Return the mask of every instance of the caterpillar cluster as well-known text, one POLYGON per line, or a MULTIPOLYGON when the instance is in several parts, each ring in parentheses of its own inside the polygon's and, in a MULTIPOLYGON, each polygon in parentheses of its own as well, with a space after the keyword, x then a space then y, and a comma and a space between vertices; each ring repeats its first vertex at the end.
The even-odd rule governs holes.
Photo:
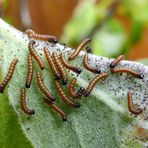
MULTIPOLYGON (((61 99, 68 105, 74 108, 78 108, 81 106, 80 103, 76 102, 75 101, 76 98, 77 100, 81 97, 88 97, 91 93, 93 89, 99 81, 103 81, 108 77, 108 73, 104 72, 101 72, 101 70, 95 67, 92 67, 89 63, 89 58, 88 60, 89 54, 93 53, 92 52, 92 49, 88 47, 86 49, 86 53, 83 57, 83 64, 84 68, 93 73, 97 75, 90 81, 90 82, 86 88, 81 87, 76 92, 75 87, 77 79, 73 77, 69 84, 68 88, 68 92, 69 96, 67 96, 62 87, 62 85, 67 85, 69 81, 69 80, 66 69, 68 69, 79 75, 83 71, 78 67, 72 65, 68 62, 76 59, 80 52, 91 40, 88 38, 84 40, 79 44, 79 45, 67 59, 64 57, 64 53, 62 52, 58 55, 55 51, 51 54, 48 48, 44 47, 43 50, 47 61, 55 78, 54 81, 54 86, 56 89, 61 99)), ((36 39, 42 40, 46 41, 49 41, 56 45, 57 41, 56 37, 52 36, 44 35, 39 35, 35 33, 35 32, 31 30, 27 30, 26 32, 31 40, 28 44, 29 53, 27 58, 28 68, 28 74, 27 72, 25 87, 27 88, 22 88, 20 97, 21 99, 21 105, 22 109, 26 114, 31 115, 35 114, 35 110, 34 109, 30 109, 27 107, 26 96, 26 89, 30 88, 34 73, 33 59, 35 59, 41 70, 44 70, 45 66, 44 62, 43 61, 40 57, 35 50, 35 47, 36 41, 32 39, 36 39)), ((44 97, 44 102, 49 105, 52 109, 60 115, 63 121, 67 121, 67 116, 65 112, 53 103, 57 100, 53 93, 49 90, 48 90, 43 81, 41 73, 38 71, 35 76, 36 76, 36 83, 37 83, 40 90, 43 94, 45 98, 44 97)), ((121 61, 125 58, 124 55, 120 55, 120 56, 110 63, 110 69, 111 73, 126 73, 131 75, 136 78, 143 79, 143 75, 132 70, 127 68, 117 68, 120 61, 121 61)), ((10 65, 8 72, 3 81, 1 82, 0 87, 0 92, 2 93, 7 85, 11 79, 18 61, 17 59, 14 59, 10 65)), ((127 99, 128 101, 128 108, 131 113, 135 115, 137 115, 141 114, 143 110, 141 109, 136 110, 133 103, 132 99, 132 95, 129 91, 127 99)))

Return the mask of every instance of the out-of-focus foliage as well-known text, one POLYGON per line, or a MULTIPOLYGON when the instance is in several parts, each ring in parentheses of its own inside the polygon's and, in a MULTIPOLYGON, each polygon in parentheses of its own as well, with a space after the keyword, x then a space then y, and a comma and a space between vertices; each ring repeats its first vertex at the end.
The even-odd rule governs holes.
POLYGON ((125 43, 126 39, 126 37, 123 26, 122 25, 117 19, 110 19, 107 24, 104 25, 101 30, 98 30, 94 36, 92 38, 92 44, 93 50, 95 54, 107 56, 109 57, 110 55, 115 56, 118 54, 120 54, 124 43, 125 43))
POLYGON ((3 0, 3 8, 6 9, 8 5, 9 1, 10 0, 3 0))
POLYGON ((133 20, 133 23, 131 31, 131 42, 134 43, 138 42, 142 36, 143 31, 144 27, 144 24, 138 20, 133 20))
POLYGON ((64 32, 62 38, 62 40, 72 46, 76 47, 81 40, 89 36, 92 38, 92 46, 94 50, 94 53, 97 54, 110 57, 116 56, 120 54, 127 54, 130 49, 131 46, 139 41, 143 33, 144 27, 148 25, 148 4, 147 0, 138 1, 140 0, 131 1, 125 0, 126 1, 114 0, 109 1, 107 0, 99 1, 95 0, 91 1, 87 0, 82 0, 76 9, 73 18, 69 21, 65 27, 64 32), (119 19, 121 17, 125 17, 129 19, 130 20, 131 28, 129 33, 127 33, 125 26, 121 23, 119 19))
POLYGON ((111 3, 113 1, 101 1, 98 6, 98 4, 95 4, 96 0, 88 1, 90 0, 85 0, 81 2, 80 3, 77 7, 74 13, 74 14, 73 18, 69 21, 65 28, 65 30, 64 34, 62 38, 62 40, 70 44, 74 45, 80 42, 80 40, 81 40, 89 34, 95 25, 96 24, 100 22, 106 16, 107 12, 107 8, 111 3), (89 6, 88 4, 89 2, 89 6))
POLYGON ((140 59, 137 61, 146 65, 148 65, 148 59, 140 59))
POLYGON ((134 43, 139 41, 141 36, 142 36, 142 34, 144 26, 148 26, 148 1, 146 0, 140 0, 142 1, 136 0, 132 1, 126 0, 121 2, 123 3, 122 4, 119 10, 119 14, 123 15, 128 16, 130 17, 132 22, 131 33, 131 42, 133 42, 134 43))
MULTIPOLYGON (((6 16, 2 18, 7 22, 12 25, 14 24, 13 21, 13 19, 12 18, 7 16, 6 18, 6 16)), ((3 0, 3 8, 4 10, 7 9, 9 2, 9 0, 3 0)))
POLYGON ((19 30, 24 31, 29 28, 31 28, 37 32, 40 33, 49 33, 53 35, 55 35, 59 38, 62 32, 63 27, 65 24, 70 18, 73 10, 77 4, 78 0, 71 0, 69 3, 69 0, 58 1, 48 0, 39 1, 21 0, 6 0, 3 4, 2 18, 10 24, 14 26, 19 29, 19 30), (8 21, 4 18, 9 18, 9 20, 8 21), (9 21, 10 19, 11 17, 11 22, 9 21), (13 20, 13 24, 11 23, 13 20))
POLYGON ((14 23, 13 24, 13 19, 10 17, 5 17, 4 20, 8 23, 13 25, 14 23))
POLYGON ((124 0, 123 2, 122 0, 121 10, 120 8, 120 13, 124 15, 129 15, 132 19, 140 21, 142 23, 143 23, 148 26, 148 1, 146 0, 124 0))

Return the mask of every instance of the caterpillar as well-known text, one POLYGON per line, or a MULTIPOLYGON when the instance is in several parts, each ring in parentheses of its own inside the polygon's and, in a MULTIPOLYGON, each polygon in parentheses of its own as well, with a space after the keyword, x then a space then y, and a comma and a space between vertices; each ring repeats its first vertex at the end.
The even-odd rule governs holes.
POLYGON ((36 33, 31 29, 28 29, 24 32, 29 36, 27 37, 32 38, 32 35, 36 33))
POLYGON ((120 55, 110 64, 110 68, 115 68, 113 67, 117 66, 117 64, 121 61, 125 59, 125 56, 124 55, 120 55))
POLYGON ((37 77, 36 75, 38 85, 40 89, 46 97, 52 101, 55 101, 56 99, 52 93, 47 89, 42 80, 41 76, 39 72, 37 72, 37 77))
POLYGON ((61 51, 60 58, 61 60, 63 65, 68 69, 73 71, 74 72, 78 73, 79 75, 81 73, 81 69, 77 67, 72 66, 64 59, 64 55, 61 51))
POLYGON ((28 65, 28 71, 26 81, 26 88, 30 88, 31 83, 33 76, 33 71, 34 73, 33 67, 33 63, 31 54, 28 54, 28 59, 27 57, 28 65))
POLYGON ((44 68, 44 63, 41 59, 40 57, 36 52, 33 47, 36 42, 33 40, 31 40, 28 45, 28 47, 30 51, 31 55, 32 55, 39 65, 42 71, 44 68))
POLYGON ((89 38, 87 38, 81 42, 75 50, 69 57, 68 60, 70 61, 75 59, 78 55, 84 46, 92 40, 89 38))
POLYGON ((54 62, 56 65, 61 75, 62 80, 62 84, 65 85, 67 84, 67 75, 65 70, 58 58, 56 52, 53 52, 52 55, 54 62))
POLYGON ((88 96, 91 92, 96 84, 99 80, 103 80, 104 79, 108 76, 107 73, 100 73, 102 74, 98 75, 92 79, 92 80, 89 84, 84 95, 84 96, 88 96))
POLYGON ((61 116, 63 121, 67 121, 67 117, 65 113, 52 102, 49 100, 45 98, 44 101, 46 103, 54 110, 61 116))
POLYGON ((51 68, 51 69, 57 80, 61 79, 61 76, 54 64, 50 53, 48 49, 49 48, 44 47, 44 52, 47 60, 51 68))
POLYGON ((18 64, 18 59, 16 58, 14 59, 13 60, 10 65, 7 73, 5 77, 1 83, 0 86, 0 93, 3 93, 5 88, 11 79, 13 75, 17 62, 18 64))
POLYGON ((62 88, 57 80, 54 80, 54 83, 58 92, 60 96, 64 101, 66 103, 71 106, 75 108, 79 108, 80 106, 80 104, 76 102, 74 102, 67 97, 62 89, 62 88))
POLYGON ((79 92, 75 92, 74 89, 75 84, 77 80, 75 79, 77 78, 73 78, 70 83, 68 89, 69 95, 74 98, 80 98, 82 95, 85 89, 83 87, 79 87, 81 88, 77 91, 79 92))
POLYGON ((128 108, 130 112, 136 115, 138 115, 142 113, 143 111, 143 110, 139 108, 140 109, 136 109, 134 106, 132 98, 132 93, 130 92, 128 92, 128 108))
POLYGON ((54 43, 57 43, 58 41, 58 40, 55 36, 51 35, 44 35, 35 33, 33 30, 29 29, 27 29, 26 32, 27 35, 28 33, 28 37, 31 38, 40 40, 47 41, 54 43))
POLYGON ((22 109, 26 114, 31 115, 35 114, 35 110, 33 108, 32 110, 27 107, 26 100, 26 92, 24 88, 22 89, 21 90, 21 105, 22 109))
POLYGON ((97 74, 101 73, 101 70, 100 70, 96 68, 91 67, 88 62, 88 54, 85 54, 83 60, 84 67, 88 70, 92 72, 97 74))
POLYGON ((145 77, 143 75, 136 72, 130 69, 124 68, 114 68, 110 70, 112 71, 110 72, 115 73, 126 73, 131 75, 137 78, 142 79, 145 77))

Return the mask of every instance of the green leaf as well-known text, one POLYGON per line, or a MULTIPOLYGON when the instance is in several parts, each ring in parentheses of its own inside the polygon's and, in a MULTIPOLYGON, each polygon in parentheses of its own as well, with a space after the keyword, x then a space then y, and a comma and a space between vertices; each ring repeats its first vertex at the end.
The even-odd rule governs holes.
POLYGON ((74 15, 70 21, 69 21, 65 27, 63 36, 62 37, 62 41, 67 43, 72 46, 76 47, 76 46, 81 40, 90 35, 93 31, 95 32, 93 36, 91 37, 92 41, 91 45, 95 54, 104 56, 111 57, 118 55, 122 53, 123 54, 125 50, 123 49, 124 45, 127 41, 125 31, 122 24, 116 19, 112 18, 108 19, 109 15, 108 8, 112 3, 113 5, 114 1, 99 1, 96 5, 95 1, 90 1, 88 6, 88 0, 84 0, 86 1, 81 2, 75 10, 74 15), (94 31, 95 30, 93 30, 95 26, 100 26, 99 28, 94 31))
POLYGON ((124 10, 123 8, 124 11, 123 11, 125 14, 125 11, 128 16, 130 15, 131 16, 133 20, 137 20, 142 23, 146 25, 148 25, 148 17, 147 13, 148 15, 148 11, 147 7, 148 9, 148 4, 147 0, 141 0, 143 1, 135 0, 134 1, 124 0, 126 1, 122 1, 123 6, 124 10))
MULTIPOLYGON (((25 85, 27 70, 27 54, 29 53, 28 46, 29 40, 27 36, 11 27, 0 19, 0 55, 1 59, 0 62, 2 78, 6 75, 11 62, 14 58, 18 58, 19 61, 14 74, 4 94, 8 97, 9 104, 14 108, 9 109, 16 112, 22 132, 18 132, 17 136, 20 137, 24 134, 29 141, 31 141, 30 148, 32 144, 35 147, 64 148, 73 147, 71 148, 87 147, 91 148, 98 147, 102 148, 107 147, 121 147, 125 145, 136 147, 143 147, 147 145, 146 138, 135 137, 134 132, 135 128, 143 128, 146 133, 148 128, 146 119, 142 119, 147 117, 147 109, 137 118, 130 115, 127 108, 127 92, 131 90, 134 92, 134 97, 141 108, 147 106, 146 102, 142 102, 143 98, 148 96, 148 67, 144 65, 135 62, 125 61, 121 62, 120 66, 126 66, 136 71, 142 71, 144 75, 144 79, 142 80, 133 78, 125 74, 121 75, 115 74, 114 75, 110 73, 109 65, 112 60, 104 57, 100 57, 89 54, 91 60, 90 63, 91 66, 98 66, 103 72, 107 72, 109 76, 106 80, 102 81, 95 86, 90 96, 86 98, 84 97, 80 100, 81 106, 79 109, 74 109, 68 106, 60 99, 53 83, 53 77, 46 61, 45 70, 41 72, 46 86, 54 93, 57 99, 56 103, 68 116, 68 121, 64 123, 61 119, 52 109, 43 102, 43 96, 38 87, 36 81, 36 77, 34 74, 33 82, 31 88, 27 90, 27 104, 29 108, 35 109, 36 113, 32 116, 28 116, 22 111, 20 103, 20 91, 25 85), (126 129, 127 133, 123 133, 126 129)), ((86 52, 81 52, 77 59, 70 64, 78 65, 83 71, 81 75, 79 76, 70 72, 68 74, 70 82, 71 77, 76 77, 78 85, 76 89, 81 86, 86 88, 90 81, 95 75, 84 69, 82 62, 82 57, 86 52)), ((63 51, 64 45, 56 44, 55 45, 45 42, 37 41, 36 50, 41 57, 45 62, 45 57, 42 50, 46 46, 51 52, 55 51, 59 52, 64 51, 66 57, 72 52, 72 48, 67 48, 63 51)), ((15 130, 11 129, 3 132, 6 136, 9 133, 17 134, 15 130)), ((15 124, 11 122, 7 123, 1 124, 1 130, 6 126, 15 124)), ((6 144, 11 142, 12 138, 10 137, 0 141, 4 141, 6 144)), ((35 61, 35 72, 40 71, 35 61)), ((11 144, 11 148, 16 146, 15 141, 11 144)), ((67 94, 67 86, 66 85, 64 89, 67 94)), ((23 146, 26 140, 21 140, 23 146)), ((10 122, 12 118, 8 116, 10 122)), ((4 106, 7 106, 6 102, 4 106)), ((4 145, 5 148, 8 145, 4 145)))
POLYGON ((27 139, 22 132, 20 125, 18 122, 18 119, 15 112, 13 110, 12 106, 9 104, 8 99, 5 95, 0 94, 0 126, 0 143, 1 147, 11 147, 20 148, 18 147, 26 148, 30 148, 32 147, 30 143, 27 139))
POLYGON ((131 42, 134 43, 138 42, 141 38, 143 33, 144 27, 144 26, 141 22, 137 20, 133 20, 132 24, 133 22, 131 33, 131 42))
POLYGON ((97 23, 102 21, 103 19, 107 14, 107 10, 108 6, 112 3, 112 0, 110 1, 101 1, 97 4, 96 5, 96 0, 88 1, 90 0, 85 0, 81 2, 80 2, 76 9, 75 10, 72 19, 68 22, 64 28, 64 33, 62 37, 61 38, 62 41, 68 43, 66 44, 75 46, 76 45, 90 33, 92 29, 95 25, 97 23), (89 2, 89 6, 88 4, 89 2))
POLYGON ((9 1, 10 0, 3 0, 3 6, 5 10, 8 6, 9 2, 9 1))
POLYGON ((123 45, 124 45, 126 41, 126 37, 125 32, 123 28, 121 23, 118 20, 114 19, 110 19, 106 25, 104 25, 102 29, 97 31, 95 35, 92 40, 92 47, 94 51, 95 54, 104 56, 111 57, 121 54, 123 51, 123 45))

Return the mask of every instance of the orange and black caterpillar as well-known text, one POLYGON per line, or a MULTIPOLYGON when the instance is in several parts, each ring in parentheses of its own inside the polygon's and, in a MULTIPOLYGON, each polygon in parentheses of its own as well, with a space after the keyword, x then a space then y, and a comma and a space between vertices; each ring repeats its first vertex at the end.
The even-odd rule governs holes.
POLYGON ((81 73, 81 69, 77 67, 72 66, 66 61, 64 57, 64 53, 61 52, 60 57, 61 60, 63 65, 68 69, 73 71, 74 72, 78 73, 79 75, 81 73))
POLYGON ((57 54, 55 53, 57 52, 53 52, 52 55, 54 62, 56 65, 61 75, 62 80, 62 84, 65 85, 67 84, 67 78, 68 80, 66 72, 63 66, 58 58, 57 54))
POLYGON ((45 98, 44 101, 45 102, 54 110, 61 116, 63 121, 67 121, 67 117, 65 113, 52 102, 49 100, 45 98))
POLYGON ((8 71, 8 72, 3 80, 0 85, 0 93, 3 93, 5 88, 9 82, 12 77, 17 63, 18 63, 18 59, 16 58, 14 59, 13 60, 10 65, 8 71))
POLYGON ((88 62, 88 54, 85 54, 83 60, 84 67, 88 70, 92 72, 97 74, 101 73, 101 70, 90 66, 88 62))
POLYGON ((69 95, 74 98, 80 98, 83 94, 85 90, 83 87, 79 87, 81 88, 77 91, 79 92, 75 92, 74 87, 76 83, 77 79, 76 81, 76 78, 73 78, 70 83, 68 89, 69 95))
POLYGON ((61 76, 53 61, 50 53, 48 49, 49 48, 44 47, 44 52, 47 60, 51 68, 51 69, 57 80, 61 79, 61 76))
POLYGON ((125 59, 125 56, 123 55, 118 56, 112 63, 111 61, 110 68, 115 68, 113 67, 117 66, 117 64, 121 61, 125 59))
POLYGON ((32 110, 27 107, 26 100, 26 91, 24 87, 22 90, 21 88, 21 105, 22 109, 26 114, 31 115, 35 114, 35 110, 32 109, 32 110))
POLYGON ((65 103, 75 108, 79 108, 80 106, 80 104, 76 102, 74 102, 67 97, 62 89, 62 88, 57 80, 54 80, 54 83, 58 92, 60 96, 64 101, 65 103))
POLYGON ((36 42, 33 40, 31 40, 28 45, 28 47, 30 51, 31 54, 37 62, 42 70, 44 70, 44 62, 42 61, 40 57, 34 49, 34 47, 32 46, 34 46, 36 42))
POLYGON ((46 97, 52 101, 55 101, 56 99, 52 93, 47 89, 42 80, 41 76, 39 72, 37 72, 36 79, 37 77, 37 82, 40 89, 46 97))
POLYGON ((39 40, 48 41, 53 43, 57 43, 58 41, 58 40, 55 36, 51 35, 44 35, 35 33, 33 30, 29 29, 27 29, 26 31, 26 35, 27 34, 29 38, 38 39, 39 40))
POLYGON ((68 59, 69 61, 73 60, 77 57, 84 46, 92 40, 90 38, 86 38, 86 39, 82 41, 72 54, 70 55, 68 59))
POLYGON ((105 79, 108 75, 106 74, 108 73, 101 73, 101 74, 96 76, 96 78, 95 76, 93 80, 92 78, 92 80, 89 84, 84 95, 84 96, 88 96, 91 92, 95 86, 98 81, 101 80, 105 79))
POLYGON ((33 63, 31 54, 28 54, 27 62, 28 64, 28 71, 26 81, 26 88, 30 88, 31 83, 33 76, 33 70, 34 72, 33 67, 33 63))
POLYGON ((115 68, 111 69, 111 72, 114 73, 126 73, 131 75, 137 78, 142 79, 143 79, 144 76, 143 75, 136 72, 130 69, 126 68, 115 68))
POLYGON ((132 93, 130 92, 128 92, 128 107, 129 111, 135 115, 138 115, 142 113, 143 111, 143 110, 139 108, 137 109, 135 108, 133 102, 132 97, 132 93))

